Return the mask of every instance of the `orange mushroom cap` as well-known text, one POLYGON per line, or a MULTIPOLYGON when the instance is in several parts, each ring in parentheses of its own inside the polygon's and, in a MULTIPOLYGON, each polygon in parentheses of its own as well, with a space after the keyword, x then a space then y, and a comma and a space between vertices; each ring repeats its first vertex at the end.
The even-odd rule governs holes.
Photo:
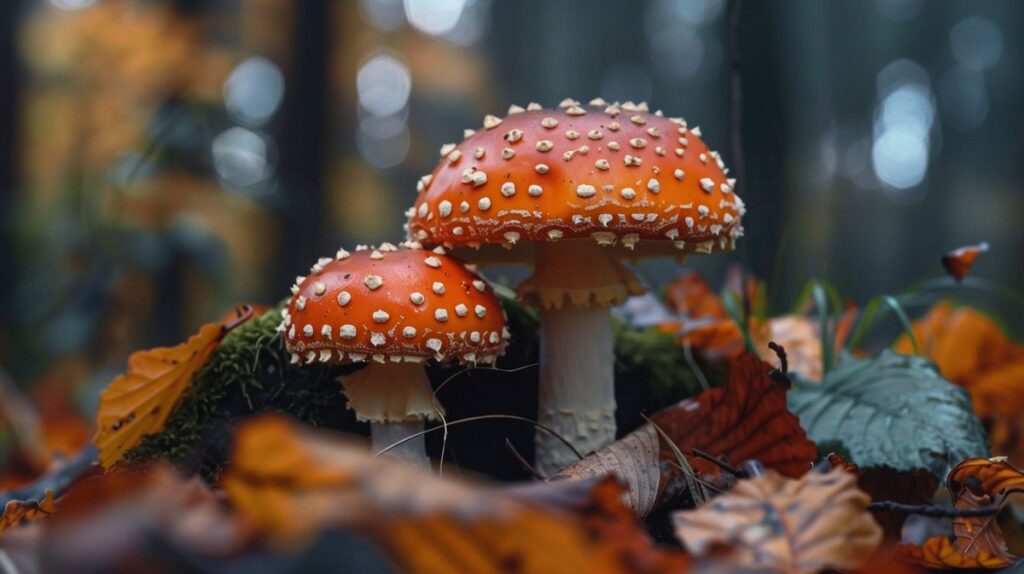
POLYGON ((514 105, 504 119, 486 116, 482 130, 468 130, 462 143, 442 146, 442 160, 431 175, 421 178, 418 199, 408 214, 408 236, 427 245, 464 246, 499 243, 509 247, 521 242, 592 238, 602 245, 620 244, 631 250, 652 241, 657 249, 669 245, 686 252, 731 248, 742 232, 743 201, 733 193, 734 180, 730 179, 720 157, 701 140, 699 128, 689 128, 684 119, 663 117, 660 112, 648 113, 646 104, 610 104, 597 99, 585 106, 568 99, 555 111, 532 104, 525 110, 514 105))
POLYGON ((431 356, 439 360, 452 358, 471 363, 493 363, 503 352, 508 335, 505 314, 491 287, 459 260, 445 254, 443 247, 428 252, 415 243, 403 243, 400 248, 386 243, 376 248, 362 247, 351 253, 340 249, 335 258, 321 258, 306 277, 299 277, 280 326, 288 350, 296 363, 330 363, 374 361, 381 362, 420 362, 431 356))

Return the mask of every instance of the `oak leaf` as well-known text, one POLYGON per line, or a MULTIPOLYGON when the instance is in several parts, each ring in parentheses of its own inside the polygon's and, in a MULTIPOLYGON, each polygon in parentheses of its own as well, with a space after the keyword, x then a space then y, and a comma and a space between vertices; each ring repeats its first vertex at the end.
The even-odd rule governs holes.
POLYGON ((560 477, 578 479, 614 473, 628 485, 627 497, 629 506, 642 516, 688 486, 687 474, 677 463, 676 448, 684 454, 693 470, 700 477, 714 477, 722 471, 713 462, 690 455, 696 449, 736 464, 752 458, 786 476, 799 477, 809 469, 816 455, 816 447, 800 426, 798 419, 786 409, 787 386, 769 377, 770 366, 751 354, 744 354, 732 362, 728 385, 724 388, 712 389, 651 415, 649 422, 620 440, 592 454, 561 472, 560 477))
POLYGON ((134 353, 129 357, 127 373, 116 378, 101 395, 97 418, 97 433, 93 440, 99 452, 99 458, 103 468, 110 468, 132 447, 138 444, 144 436, 161 431, 168 417, 192 379, 195 372, 202 367, 227 332, 250 318, 253 313, 252 308, 246 305, 238 308, 221 322, 204 324, 188 341, 174 347, 161 347, 134 353))
POLYGON ((870 501, 868 495, 856 488, 855 477, 841 469, 833 469, 827 473, 811 472, 798 479, 790 479, 770 470, 763 475, 750 479, 740 480, 732 490, 707 502, 696 509, 673 514, 676 536, 691 553, 698 556, 717 551, 721 559, 741 566, 767 568, 786 572, 809 573, 831 568, 854 569, 869 559, 882 540, 882 531, 866 509, 870 501))
POLYGON ((526 502, 499 489, 436 477, 416 468, 384 458, 374 458, 366 450, 345 441, 317 434, 279 416, 263 416, 244 423, 238 431, 232 462, 220 479, 230 503, 274 542, 287 545, 300 544, 322 530, 336 527, 350 530, 382 547, 407 572, 594 572, 598 573, 683 571, 688 559, 676 552, 656 548, 619 500, 622 491, 613 480, 598 482, 583 515, 526 502))

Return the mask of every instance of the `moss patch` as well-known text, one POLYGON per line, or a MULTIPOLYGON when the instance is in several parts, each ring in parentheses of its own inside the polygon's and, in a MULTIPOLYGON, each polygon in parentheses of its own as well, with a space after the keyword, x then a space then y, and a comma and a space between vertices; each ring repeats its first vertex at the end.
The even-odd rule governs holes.
MULTIPOLYGON (((174 410, 163 433, 148 436, 126 456, 129 463, 161 458, 212 479, 227 459, 234 423, 241 418, 264 411, 285 412, 314 426, 365 435, 369 429, 348 410, 337 377, 360 367, 314 365, 306 367, 291 366, 276 327, 281 319, 279 307, 241 325, 225 337, 174 410)), ((495 368, 464 369, 455 365, 429 366, 428 373, 435 388, 448 381, 437 397, 447 407, 450 420, 483 414, 502 413, 535 418, 539 335, 536 314, 507 299, 502 301, 509 318, 512 343, 495 368)), ((699 384, 674 337, 650 329, 638 330, 616 321, 616 369, 620 435, 643 423, 642 415, 699 392, 699 384)), ((450 428, 447 455, 455 458, 458 464, 502 478, 515 479, 525 476, 504 447, 506 437, 526 456, 531 455, 533 429, 529 425, 487 422, 450 428)), ((441 432, 428 436, 428 452, 436 456, 440 451, 441 432)))

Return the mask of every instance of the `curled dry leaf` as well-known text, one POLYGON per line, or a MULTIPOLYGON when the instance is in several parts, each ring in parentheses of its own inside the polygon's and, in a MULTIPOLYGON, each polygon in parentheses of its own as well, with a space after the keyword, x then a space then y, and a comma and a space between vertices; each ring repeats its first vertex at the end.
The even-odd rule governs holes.
POLYGON ((221 483, 235 509, 256 524, 272 541, 288 545, 300 544, 325 528, 344 528, 373 541, 385 550, 406 572, 595 572, 602 573, 683 571, 688 561, 677 553, 656 548, 620 501, 621 489, 614 481, 597 483, 583 512, 574 513, 526 502, 501 490, 435 477, 420 469, 383 458, 375 458, 358 446, 320 435, 278 416, 265 416, 246 422, 239 430, 231 464, 222 476, 221 483))
POLYGON ((116 378, 101 395, 97 418, 97 433, 93 441, 99 452, 100 461, 104 468, 110 468, 132 447, 138 444, 144 436, 162 430, 168 417, 192 379, 194 373, 202 367, 227 332, 250 318, 253 314, 252 307, 245 305, 230 313, 223 322, 206 324, 186 342, 174 347, 162 347, 134 353, 130 356, 127 373, 116 378))
POLYGON ((652 415, 649 422, 617 442, 594 453, 560 473, 559 477, 578 479, 613 473, 628 485, 627 503, 642 516, 686 487, 688 478, 678 464, 674 448, 678 448, 687 458, 689 464, 699 477, 717 476, 721 471, 714 463, 690 455, 695 448, 735 464, 754 459, 786 476, 797 477, 805 474, 816 456, 816 448, 786 406, 787 387, 772 380, 768 373, 771 367, 751 354, 745 354, 732 362, 729 382, 725 388, 711 389, 652 415))
POLYGON ((811 472, 798 479, 789 479, 769 470, 764 475, 740 481, 732 490, 691 511, 676 512, 673 517, 677 537, 691 553, 699 556, 716 550, 724 552, 723 560, 742 566, 768 568, 795 573, 816 572, 829 568, 852 569, 864 563, 877 548, 882 539, 882 531, 866 509, 871 498, 856 487, 855 478, 844 470, 834 469, 827 473, 811 472))
MULTIPOLYGON (((1008 551, 1004 533, 995 514, 980 516, 959 516, 952 518, 954 539, 941 536, 931 538, 919 547, 905 544, 900 546, 900 557, 906 560, 933 568, 1003 568, 1014 562, 1017 558, 1008 551)), ((955 508, 959 510, 973 510, 1005 503, 1007 496, 1024 491, 1024 473, 1001 458, 975 458, 962 461, 947 475, 947 487, 955 508)))
POLYGON ((942 264, 946 271, 958 281, 961 281, 969 272, 975 260, 983 253, 988 251, 989 247, 988 242, 982 242, 975 245, 965 246, 948 252, 942 256, 941 260, 942 264))
POLYGON ((0 533, 10 528, 35 519, 42 516, 47 516, 56 511, 53 494, 51 491, 47 491, 41 500, 11 500, 6 504, 0 517, 0 533))

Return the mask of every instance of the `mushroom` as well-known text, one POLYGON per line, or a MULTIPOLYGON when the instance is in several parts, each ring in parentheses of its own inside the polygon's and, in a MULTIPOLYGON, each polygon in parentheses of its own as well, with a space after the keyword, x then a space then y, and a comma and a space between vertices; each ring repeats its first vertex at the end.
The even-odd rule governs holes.
MULTIPOLYGON (((457 259, 447 255, 442 247, 428 252, 412 241, 397 247, 386 243, 376 248, 361 247, 351 253, 341 248, 334 258, 321 258, 306 277, 298 278, 280 328, 293 363, 369 363, 364 368, 340 379, 349 404, 359 419, 371 423, 371 444, 375 452, 423 430, 423 420, 444 414, 438 411, 423 364, 425 360, 454 360, 467 364, 492 364, 503 352, 508 336, 505 314, 489 285, 457 259)), ((427 460, 422 435, 389 452, 424 465, 427 460)))
MULTIPOLYGON (((415 205, 408 212, 407 234, 427 246, 441 245, 475 261, 518 260, 533 264, 533 275, 517 287, 518 295, 541 310, 541 361, 538 421, 558 431, 584 453, 611 443, 615 435, 614 360, 610 308, 645 289, 621 260, 669 254, 677 256, 731 249, 742 232, 740 219, 745 210, 719 155, 702 142, 699 129, 680 118, 666 118, 659 112, 649 113, 646 104, 608 104, 598 99, 586 105, 567 99, 555 110, 532 104, 524 111, 515 106, 503 120, 490 115, 483 128, 469 133, 461 143, 442 148, 444 158, 430 175, 421 178, 415 205)), ((551 474, 572 461, 571 453, 546 433, 537 432, 537 468, 551 474)))

